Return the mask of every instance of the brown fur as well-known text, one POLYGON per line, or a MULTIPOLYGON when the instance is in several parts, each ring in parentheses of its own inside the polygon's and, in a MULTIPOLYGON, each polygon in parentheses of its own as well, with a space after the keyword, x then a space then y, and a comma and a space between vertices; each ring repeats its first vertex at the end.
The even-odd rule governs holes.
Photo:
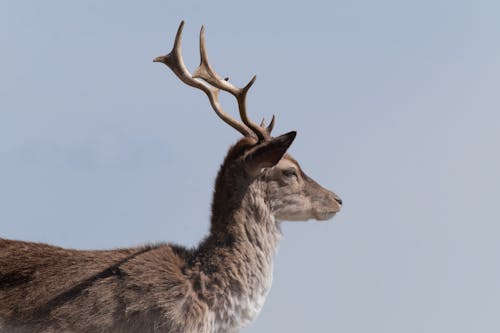
MULTIPOLYGON (((272 208, 273 196, 270 185, 285 181, 275 175, 280 172, 279 165, 261 171, 257 177, 247 170, 248 156, 261 145, 254 139, 244 138, 230 149, 216 179, 213 203, 210 235, 196 248, 190 250, 173 244, 160 244, 134 248, 103 251, 77 251, 44 244, 0 239, 0 332, 234 332, 254 318, 269 288, 272 271, 272 258, 280 236, 279 226, 272 208), (254 312, 254 300, 259 304, 254 312)), ((291 141, 278 148, 272 147, 273 153, 265 155, 259 163, 265 165, 269 159, 283 156, 291 141)), ((292 157, 286 156, 282 158, 291 162, 301 171, 301 181, 308 181, 292 157)), ((323 189, 323 196, 334 203, 333 193, 323 189)), ((338 210, 338 204, 332 210, 338 210)))
MULTIPOLYGON (((229 150, 217 176, 212 205, 211 227, 208 237, 194 250, 171 244, 160 244, 134 248, 103 251, 79 251, 43 244, 0 239, 0 332, 187 332, 191 333, 234 332, 254 319, 260 311, 271 285, 273 258, 280 236, 279 221, 286 220, 329 219, 340 210, 341 200, 332 192, 325 189, 305 175, 296 161, 286 153, 297 133, 291 132, 272 139, 270 134, 274 121, 266 128, 249 121, 246 116, 245 96, 256 77, 244 88, 240 89, 215 75, 208 65, 202 46, 202 63, 197 71, 199 77, 218 88, 230 92, 237 97, 240 113, 245 124, 239 123, 223 112, 218 102, 217 92, 193 78, 183 64, 180 50, 181 22, 172 52, 153 61, 166 63, 184 83, 202 90, 207 94, 216 113, 226 122, 245 136, 229 150)), ((199 42, 204 45, 203 28, 199 42)))

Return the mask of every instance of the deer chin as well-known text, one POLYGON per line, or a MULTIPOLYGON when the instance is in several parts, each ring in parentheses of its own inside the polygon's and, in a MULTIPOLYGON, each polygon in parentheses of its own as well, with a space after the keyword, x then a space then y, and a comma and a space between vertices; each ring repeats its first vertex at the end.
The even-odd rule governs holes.
POLYGON ((314 214, 314 218, 319 221, 324 221, 328 220, 332 218, 336 215, 337 211, 322 211, 318 212, 315 212, 314 214))

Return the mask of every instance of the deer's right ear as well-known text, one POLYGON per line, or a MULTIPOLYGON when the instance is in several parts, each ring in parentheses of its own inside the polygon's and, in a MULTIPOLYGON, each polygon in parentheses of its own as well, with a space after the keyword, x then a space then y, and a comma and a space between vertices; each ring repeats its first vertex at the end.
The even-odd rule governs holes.
POLYGON ((248 172, 253 176, 257 176, 262 168, 272 167, 278 163, 286 152, 294 140, 296 135, 296 131, 292 131, 267 141, 265 141, 250 150, 245 157, 245 166, 248 172))

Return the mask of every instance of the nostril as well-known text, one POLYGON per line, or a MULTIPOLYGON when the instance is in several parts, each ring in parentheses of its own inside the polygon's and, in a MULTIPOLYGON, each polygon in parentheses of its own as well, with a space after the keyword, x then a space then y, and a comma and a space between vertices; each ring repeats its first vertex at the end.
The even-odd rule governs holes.
POLYGON ((341 199, 337 197, 336 199, 335 197, 335 199, 339 205, 342 205, 343 204, 342 199, 341 199))

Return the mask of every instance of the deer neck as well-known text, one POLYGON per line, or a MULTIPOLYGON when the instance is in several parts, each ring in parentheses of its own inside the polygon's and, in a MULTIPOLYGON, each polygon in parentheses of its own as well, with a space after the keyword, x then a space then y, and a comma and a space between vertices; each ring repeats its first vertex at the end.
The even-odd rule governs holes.
POLYGON ((281 234, 279 227, 265 199, 265 185, 256 181, 248 186, 239 203, 230 209, 225 209, 225 215, 212 216, 212 226, 210 236, 199 246, 196 263, 197 267, 193 267, 193 273, 198 276, 195 285, 199 285, 199 295, 206 300, 214 315, 215 325, 226 329, 243 326, 255 318, 263 305, 272 283, 273 259, 281 234))

